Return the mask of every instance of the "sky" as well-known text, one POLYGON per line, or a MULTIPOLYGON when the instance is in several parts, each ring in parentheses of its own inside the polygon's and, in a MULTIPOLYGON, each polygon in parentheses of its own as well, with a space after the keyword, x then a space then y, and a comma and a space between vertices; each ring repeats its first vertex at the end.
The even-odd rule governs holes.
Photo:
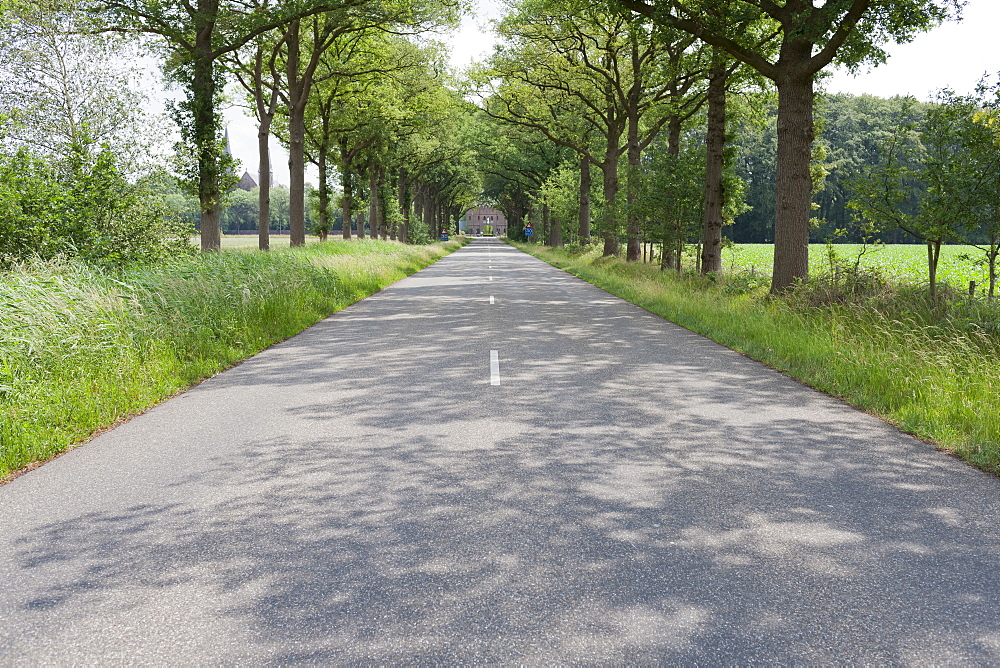
MULTIPOLYGON (((865 69, 855 75, 836 69, 823 85, 831 93, 869 94, 885 97, 909 95, 928 101, 938 89, 950 87, 959 93, 970 93, 985 72, 995 77, 1000 70, 1000 49, 997 45, 996 31, 1000 23, 1000 0, 968 0, 961 22, 949 22, 917 37, 908 44, 886 46, 890 56, 888 62, 876 68, 865 69)), ((491 54, 496 39, 489 29, 489 21, 502 15, 502 4, 496 0, 473 0, 475 15, 466 17, 455 33, 436 36, 452 47, 451 65, 458 70, 491 54)), ((234 106, 225 112, 233 153, 253 176, 257 175, 256 130, 254 120, 234 106)), ((276 183, 288 183, 287 153, 272 139, 272 166, 276 183)), ((306 178, 315 182, 314 172, 306 178)))

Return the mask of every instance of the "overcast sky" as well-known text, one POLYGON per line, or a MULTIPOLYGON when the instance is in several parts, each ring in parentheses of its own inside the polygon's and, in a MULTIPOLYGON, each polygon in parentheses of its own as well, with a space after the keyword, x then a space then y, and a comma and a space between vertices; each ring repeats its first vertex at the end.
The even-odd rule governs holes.
MULTIPOLYGON (((849 93, 857 95, 866 93, 886 97, 897 95, 912 95, 923 100, 929 99, 939 88, 950 87, 960 93, 969 93, 985 72, 995 77, 1000 70, 1000 50, 997 46, 997 30, 1000 25, 1000 0, 968 0, 962 22, 944 24, 930 32, 919 35, 909 44, 889 46, 890 58, 885 65, 853 76, 843 71, 837 71, 824 83, 827 91, 849 93)), ((490 54, 496 40, 489 30, 488 21, 501 15, 501 3, 494 0, 475 0, 476 15, 465 18, 460 28, 450 36, 439 36, 452 47, 452 65, 457 69, 490 54)), ((235 108, 226 113, 234 155, 243 162, 243 168, 256 175, 256 132, 254 121, 235 108)), ((287 155, 274 141, 272 163, 276 182, 287 183, 287 155)))

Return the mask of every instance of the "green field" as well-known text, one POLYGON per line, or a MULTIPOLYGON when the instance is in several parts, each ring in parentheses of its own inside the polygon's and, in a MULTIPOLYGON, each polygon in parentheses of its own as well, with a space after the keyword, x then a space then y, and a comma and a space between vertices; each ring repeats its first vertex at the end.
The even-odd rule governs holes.
MULTIPOLYGON (((258 246, 258 235, 254 233, 252 234, 230 235, 223 235, 221 239, 221 247, 224 249, 234 249, 251 248, 256 249, 258 246)), ((272 233, 269 238, 269 244, 272 249, 287 248, 290 246, 290 238, 287 233, 279 235, 272 233)), ((314 236, 306 236, 306 244, 316 243, 320 240, 314 236)), ((191 238, 192 245, 200 246, 200 238, 196 235, 191 238)))
MULTIPOLYGON (((927 255, 926 246, 919 244, 893 244, 870 247, 862 261, 862 266, 880 269, 886 276, 908 283, 920 284, 927 282, 927 255)), ((984 256, 983 252, 973 246, 951 245, 942 248, 938 274, 938 282, 946 282, 963 292, 967 289, 969 281, 975 281, 981 289, 988 284, 988 273, 985 267, 975 266, 974 262, 984 256), (963 259, 961 255, 967 255, 972 259, 963 259)), ((773 263, 773 244, 738 244, 725 250, 723 256, 723 273, 755 270, 755 272, 770 275, 773 263)), ((826 244, 811 244, 809 249, 810 263, 810 274, 816 275, 830 270, 826 244)), ((852 265, 863 246, 852 244, 835 244, 833 247, 841 263, 852 265)))

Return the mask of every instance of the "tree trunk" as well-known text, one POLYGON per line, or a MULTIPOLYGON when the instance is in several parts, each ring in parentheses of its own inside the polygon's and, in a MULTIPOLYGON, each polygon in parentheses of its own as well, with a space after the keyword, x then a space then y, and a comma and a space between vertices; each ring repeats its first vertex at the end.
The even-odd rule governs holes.
POLYGON ((554 245, 551 243, 552 237, 550 207, 547 202, 543 202, 541 210, 541 221, 542 233, 541 242, 550 246, 554 245))
POLYGON ((940 255, 940 251, 942 243, 941 239, 929 240, 927 242, 929 281, 930 298, 935 301, 937 296, 936 281, 936 277, 940 255))
POLYGON ((421 213, 422 223, 427 235, 434 241, 434 213, 433 202, 431 198, 429 186, 424 186, 422 194, 422 209, 421 213))
POLYGON ((722 270, 722 238, 724 194, 724 155, 726 124, 726 89, 728 74, 724 59, 717 55, 710 70, 707 97, 706 176, 703 238, 700 273, 706 274, 711 273, 720 274, 722 270))
POLYGON ((633 83, 628 93, 625 111, 628 120, 626 138, 628 171, 626 189, 627 213, 626 236, 627 240, 626 261, 635 262, 639 260, 641 254, 640 243, 641 232, 638 211, 639 169, 642 149, 640 145, 639 128, 641 113, 639 106, 642 88, 639 84, 644 77, 639 56, 638 44, 634 33, 629 32, 633 83))
POLYGON ((269 251, 270 199, 270 175, 269 132, 272 117, 261 118, 258 130, 258 147, 259 157, 258 170, 259 176, 258 191, 258 244, 259 250, 269 251))
POLYGON ((415 230, 415 226, 422 226, 424 222, 423 208, 424 204, 423 193, 423 184, 417 184, 413 189, 411 202, 412 206, 412 212, 410 220, 407 225, 408 229, 407 241, 415 239, 419 236, 419 230, 415 230))
POLYGON ((408 183, 406 179, 405 172, 401 170, 398 180, 397 198, 401 219, 401 224, 399 232, 399 240, 404 243, 408 243, 409 239, 409 235, 411 200, 411 191, 408 183))
POLYGON ((679 275, 683 272, 683 262, 684 246, 685 244, 683 235, 679 234, 676 240, 676 270, 679 275))
POLYGON ((291 247, 302 246, 305 242, 305 168, 304 149, 305 127, 304 121, 305 99, 305 86, 299 75, 300 58, 299 21, 295 19, 290 26, 287 41, 287 56, 286 71, 289 87, 288 93, 289 179, 289 221, 290 243, 291 247))
POLYGON ((318 199, 319 197, 319 210, 318 215, 319 221, 317 231, 320 241, 326 241, 330 227, 329 203, 330 197, 329 189, 328 160, 328 152, 325 147, 321 147, 318 158, 319 182, 318 199))
POLYGON ((640 245, 640 223, 637 208, 638 204, 639 170, 641 155, 641 150, 639 142, 639 118, 637 114, 630 114, 627 135, 627 160, 628 166, 626 199, 627 203, 627 240, 626 261, 635 262, 639 260, 641 252, 640 245))
POLYGON ((776 204, 774 236, 774 259, 771 293, 784 291, 800 280, 808 277, 808 257, 809 223, 811 213, 812 187, 810 171, 812 144, 814 137, 813 114, 813 75, 790 72, 776 80, 778 90, 776 204))
POLYGON ((342 237, 346 240, 351 240, 351 229, 353 213, 352 209, 353 199, 353 190, 352 175, 350 169, 349 162, 345 159, 342 164, 342 183, 343 191, 342 202, 343 230, 342 237))
POLYGON ((603 236, 604 240, 603 257, 619 255, 620 250, 620 244, 618 236, 617 223, 615 208, 619 185, 618 178, 618 163, 617 158, 601 165, 603 178, 604 208, 604 225, 603 236))
POLYGON ((585 157, 580 157, 580 201, 579 224, 579 243, 582 245, 589 243, 591 235, 591 200, 590 195, 592 183, 589 158, 585 157))
POLYGON ((993 299, 995 295, 997 273, 996 269, 998 252, 1000 249, 995 243, 991 245, 992 246, 988 255, 989 269, 989 298, 993 299))
POLYGON ((212 40, 214 29, 214 17, 218 11, 217 0, 198 0, 199 15, 203 22, 195 32, 195 45, 193 57, 192 96, 193 135, 198 154, 198 191, 200 210, 200 235, 202 252, 217 252, 221 246, 221 196, 219 180, 219 162, 217 128, 218 124, 215 107, 215 85, 212 40))
MULTIPOLYGON (((674 238, 682 235, 681 225, 675 216, 664 221, 661 243, 661 260, 660 269, 675 268, 680 266, 680 258, 675 256, 675 247, 671 242, 674 238)), ((667 154, 674 160, 679 159, 680 147, 680 140, 683 120, 678 115, 674 114, 670 118, 667 124, 667 154)))
POLYGON ((378 239, 380 235, 379 208, 378 204, 379 196, 379 182, 377 169, 374 163, 370 163, 369 166, 369 223, 370 235, 372 239, 378 239))
POLYGON ((561 222, 551 215, 547 204, 544 213, 544 215, 549 218, 550 232, 549 245, 553 247, 563 247, 563 239, 562 235, 561 222))

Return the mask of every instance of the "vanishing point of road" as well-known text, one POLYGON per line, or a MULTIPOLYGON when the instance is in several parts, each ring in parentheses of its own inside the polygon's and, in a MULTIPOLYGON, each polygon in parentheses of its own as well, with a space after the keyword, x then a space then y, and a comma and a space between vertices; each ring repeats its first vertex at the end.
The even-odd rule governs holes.
POLYGON ((1000 664, 1000 482, 861 412, 493 240, 478 240, 432 266, 0 488, 0 664, 455 664, 1000 664))

